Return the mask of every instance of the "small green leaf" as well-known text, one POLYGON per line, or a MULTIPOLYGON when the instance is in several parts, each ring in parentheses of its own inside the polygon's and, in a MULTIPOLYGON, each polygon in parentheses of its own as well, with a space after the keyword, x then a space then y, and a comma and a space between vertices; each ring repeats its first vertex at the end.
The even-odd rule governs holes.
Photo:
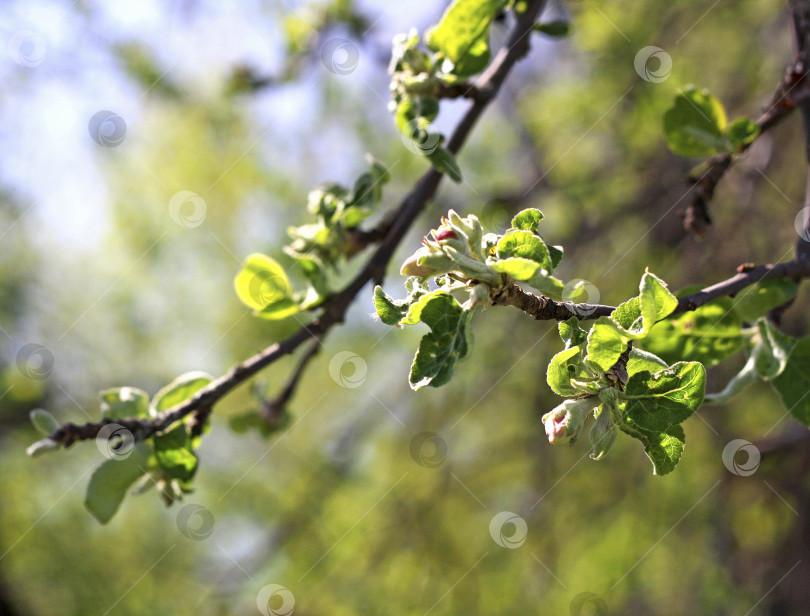
POLYGON ((560 301, 565 287, 561 280, 549 275, 545 269, 541 267, 536 270, 534 275, 525 282, 542 294, 557 301, 560 301))
POLYGON ((87 487, 84 504, 91 514, 102 524, 108 523, 118 509, 131 485, 146 472, 148 457, 148 448, 143 444, 139 444, 132 451, 128 457, 118 460, 107 460, 95 469, 87 487))
POLYGON ((132 387, 123 387, 104 390, 99 393, 101 400, 100 408, 102 418, 110 419, 139 418, 148 416, 149 400, 149 396, 145 391, 132 387))
POLYGON ((786 410, 796 419, 810 428, 810 338, 804 338, 797 341, 789 357, 788 362, 781 374, 769 382, 779 395, 786 410))
POLYGON ((680 425, 670 425, 664 431, 656 432, 642 429, 629 420, 619 423, 619 428, 626 433, 641 441, 644 446, 646 454, 653 464, 655 475, 664 475, 674 470, 682 455, 685 444, 685 433, 680 425))
POLYGON ((627 344, 617 327, 615 322, 605 316, 598 318, 587 337, 587 352, 586 361, 603 372, 609 369, 614 365, 626 348, 627 344))
POLYGON ((247 257, 235 279, 234 283, 237 295, 244 304, 253 309, 256 316, 272 320, 285 318, 301 310, 293 299, 293 290, 290 282, 282 267, 273 259, 263 254, 254 253, 247 257))
POLYGON ((561 396, 574 396, 583 392, 571 385, 570 380, 573 378, 578 379, 590 377, 582 362, 581 348, 577 346, 573 346, 556 354, 551 360, 547 369, 547 382, 552 391, 561 396))
POLYGON ((709 367, 717 364, 742 348, 745 342, 741 332, 741 319, 733 309, 732 299, 727 298, 719 298, 696 309, 668 319, 655 325, 643 342, 644 348, 658 355, 668 362, 683 360, 698 361, 709 367))
POLYGON ((562 259, 564 254, 564 250, 562 246, 547 245, 551 261, 552 269, 553 270, 557 268, 562 259))
POLYGON ((168 477, 184 482, 192 479, 198 467, 198 459, 191 449, 188 431, 183 423, 162 434, 153 437, 154 449, 155 456, 159 464, 168 477))
POLYGON ((548 271, 552 269, 548 248, 540 238, 530 231, 524 230, 515 230, 507 233, 501 237, 497 244, 496 249, 498 259, 506 259, 512 257, 518 257, 531 260, 537 262, 540 266, 548 271))
POLYGON ((729 140, 736 150, 741 150, 746 146, 753 142, 760 134, 760 126, 754 121, 747 117, 738 117, 728 127, 727 135, 729 140))
POLYGON ((658 321, 666 317, 677 307, 678 301, 674 295, 670 292, 667 286, 663 281, 648 270, 643 275, 640 285, 640 291, 639 295, 641 304, 641 311, 644 318, 647 332, 658 321))
POLYGON ((500 260, 490 263, 490 267, 496 272, 503 273, 515 280, 524 281, 530 279, 541 266, 538 262, 528 259, 520 257, 510 257, 505 259, 500 260))
POLYGON ((237 434, 242 434, 251 429, 257 430, 261 436, 266 437, 288 425, 290 421, 290 414, 286 411, 282 412, 272 424, 257 411, 249 411, 229 417, 229 424, 232 431, 237 434))
POLYGON ((377 314, 385 325, 396 325, 404 317, 408 310, 408 304, 407 300, 395 300, 386 294, 379 285, 375 287, 374 296, 374 303, 377 314))
POLYGON ((405 325, 410 325, 418 323, 422 318, 422 313, 427 304, 436 297, 442 295, 446 295, 449 293, 441 288, 420 296, 414 302, 410 304, 405 315, 398 324, 405 325))
POLYGON ((641 303, 639 297, 634 297, 624 302, 618 306, 611 313, 610 318, 622 328, 628 337, 635 338, 639 336, 644 330, 644 322, 641 311, 641 303))
POLYGON ((552 37, 565 37, 569 35, 571 31, 571 25, 568 21, 560 20, 555 20, 544 23, 538 23, 534 25, 534 30, 552 37))
POLYGON ((576 317, 572 317, 567 320, 558 323, 558 331, 561 338, 564 343, 566 349, 576 346, 583 345, 587 340, 587 332, 579 326, 579 319, 576 317))
POLYGON ((56 420, 51 413, 43 409, 34 409, 29 414, 30 419, 36 430, 45 435, 49 435, 61 425, 56 420))
POLYGON ((426 43, 431 50, 440 52, 453 63, 459 62, 470 50, 488 31, 492 20, 505 4, 505 0, 454 0, 442 17, 439 23, 427 32, 425 38, 426 43))
POLYGON ((412 389, 417 390, 427 385, 438 387, 445 384, 452 378, 455 363, 465 357, 468 351, 468 343, 467 339, 470 316, 451 295, 441 294, 431 297, 420 313, 420 319, 431 328, 431 332, 423 336, 411 367, 409 381, 412 389))
POLYGON ((533 233, 537 233, 540 221, 545 218, 540 210, 533 208, 529 208, 518 213, 512 220, 511 225, 514 229, 531 231, 533 233))
POLYGON ((631 376, 624 391, 619 397, 628 400, 626 414, 639 428, 662 433, 669 425, 681 423, 695 412, 704 401, 706 376, 704 367, 699 362, 679 362, 669 367, 654 373, 647 371, 640 371, 631 376))
POLYGON ((719 100, 706 90, 699 90, 692 86, 688 86, 676 96, 673 106, 664 114, 663 125, 668 147, 678 155, 689 157, 709 156, 725 149, 725 133, 727 120, 725 111, 719 100))
POLYGON ((463 55, 460 60, 454 63, 450 63, 450 66, 442 65, 448 72, 459 77, 469 77, 477 74, 484 70, 490 61, 491 55, 489 43, 489 28, 487 28, 477 40, 471 45, 466 54, 463 55))
POLYGON ((782 279, 772 279, 763 281, 747 288, 738 294, 733 301, 734 310, 738 313, 742 320, 752 323, 758 318, 765 315, 773 309, 791 300, 796 296, 798 285, 793 281, 782 279))
POLYGON ((787 364, 790 355, 798 340, 779 331, 765 318, 761 318, 757 321, 758 331, 757 340, 752 351, 754 367, 758 377, 764 380, 770 380, 782 373, 787 364))
POLYGON ((189 399, 198 391, 213 381, 212 377, 204 372, 194 371, 182 375, 178 377, 169 384, 158 391, 152 402, 152 409, 153 413, 158 413, 171 408, 189 399))
POLYGON ((453 154, 448 150, 442 146, 438 146, 433 151, 425 154, 435 169, 448 175, 454 182, 459 183, 463 180, 461 170, 453 154))
POLYGON ((634 347, 631 351, 628 360, 626 368, 629 376, 642 371, 657 372, 663 368, 667 368, 668 364, 661 358, 651 353, 634 347))

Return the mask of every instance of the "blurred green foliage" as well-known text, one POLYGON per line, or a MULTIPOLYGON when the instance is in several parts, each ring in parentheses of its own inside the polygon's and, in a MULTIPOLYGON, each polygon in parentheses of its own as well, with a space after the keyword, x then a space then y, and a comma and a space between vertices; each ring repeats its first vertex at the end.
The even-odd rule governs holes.
MULTIPOLYGON (((289 588, 299 614, 565 614, 581 592, 595 593, 615 615, 719 614, 801 613, 807 603, 807 532, 808 482, 806 449, 765 456, 752 476, 733 476, 722 463, 728 441, 778 435, 791 427, 771 389, 760 384, 726 405, 707 406, 685 424, 688 454, 673 474, 654 478, 636 443, 621 438, 607 459, 592 463, 586 442, 562 451, 547 444, 539 417, 560 401, 545 384, 545 366, 561 347, 554 323, 537 323, 514 310, 492 309, 474 321, 475 342, 452 384, 411 393, 405 377, 420 331, 387 334, 389 328, 372 321, 372 289, 363 291, 345 326, 330 335, 292 403, 289 427, 266 440, 254 432, 234 435, 227 420, 256 405, 246 385, 215 408, 212 430, 201 443, 195 493, 168 510, 151 498, 131 497, 113 522, 103 528, 83 510, 82 495, 92 469, 103 459, 91 441, 32 461, 23 452, 35 437, 27 411, 45 406, 61 421, 85 422, 98 417, 97 391, 126 383, 153 393, 179 373, 196 369, 215 374, 297 329, 295 319, 275 323, 251 318, 232 290, 233 275, 250 252, 270 253, 301 281, 281 250, 287 225, 305 223, 307 191, 326 179, 349 185, 364 167, 364 150, 381 159, 393 172, 380 209, 387 212, 428 165, 405 149, 386 111, 386 46, 378 50, 374 24, 378 12, 404 33, 412 24, 397 17, 397 4, 376 6, 364 19, 350 3, 338 2, 328 10, 267 7, 252 27, 260 37, 279 19, 289 38, 281 40, 297 69, 278 89, 229 90, 229 74, 198 88, 169 72, 155 89, 150 81, 171 68, 155 39, 113 41, 104 53, 123 60, 109 77, 136 83, 139 111, 119 149, 95 151, 108 198, 101 240, 68 244, 55 240, 21 195, 8 190, 0 200, 2 375, 0 472, 4 478, 0 514, 0 584, 21 614, 256 614, 256 595, 268 583, 289 588), (317 53, 332 36, 348 36, 362 53, 359 72, 341 76, 325 69, 317 53), (195 228, 176 223, 167 210, 172 196, 183 189, 198 193, 206 203, 205 221, 195 228), (496 544, 488 526, 501 511, 515 512, 527 522, 526 542, 512 550, 496 544), (28 378, 14 360, 20 346, 41 342, 54 356, 47 379, 28 378), (341 368, 329 364, 339 350, 360 355, 369 372, 358 387, 341 386, 341 368), (209 536, 183 525, 180 513, 188 503, 205 506, 215 520, 209 536), (271 107, 289 100, 304 107, 305 122, 285 126, 271 107), (425 431, 439 436, 416 449, 412 439, 425 431)), ((711 208, 715 224, 701 243, 680 228, 689 162, 667 151, 661 121, 677 90, 688 84, 709 88, 732 117, 758 115, 791 57, 785 6, 775 3, 636 2, 631 4, 588 1, 570 3, 571 36, 551 42, 541 34, 459 160, 467 184, 445 183, 429 214, 420 218, 397 258, 399 263, 450 206, 506 228, 513 212, 529 206, 543 209, 549 242, 567 247, 559 276, 592 281, 605 304, 631 297, 647 265, 676 289, 725 279, 742 261, 769 262, 789 258, 805 182, 798 116, 759 139, 720 186, 711 208), (672 59, 671 74, 659 84, 643 80, 634 69, 634 57, 647 44, 665 49, 672 59)), ((783 326, 793 336, 808 335, 807 292, 802 289, 783 326)), ((277 392, 295 362, 289 357, 258 378, 269 394, 277 392)), ((709 371, 709 389, 718 390, 740 365, 709 371)), ((71 8, 86 30, 93 33, 92 15, 71 8)), ((392 267, 388 283, 395 289, 402 280, 392 267)), ((506 26, 494 23, 493 39, 502 38, 506 26)), ((77 51, 90 44, 90 36, 72 42, 77 51)), ((458 115, 452 104, 441 122, 458 115)), ((82 202, 65 203, 81 215, 82 202)), ((71 71, 93 71, 79 62, 71 71)))

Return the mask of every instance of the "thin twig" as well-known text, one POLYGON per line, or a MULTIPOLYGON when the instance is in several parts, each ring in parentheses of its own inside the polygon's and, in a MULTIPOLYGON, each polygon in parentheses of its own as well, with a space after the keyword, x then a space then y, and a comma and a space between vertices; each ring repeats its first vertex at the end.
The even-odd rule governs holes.
MULTIPOLYGON (((731 154, 726 153, 716 155, 705 164, 698 167, 702 172, 689 180, 694 186, 692 201, 687 206, 684 219, 684 226, 686 230, 701 236, 705 235, 707 228, 712 222, 707 208, 718 184, 730 167, 735 158, 731 154)), ((790 67, 776 89, 766 110, 756 121, 761 134, 766 132, 781 122, 798 105, 806 105, 810 99, 810 87, 804 80, 804 74, 795 72, 795 65, 790 67)), ((751 144, 742 145, 741 152, 747 151, 751 144)))
POLYGON ((261 405, 260 414, 265 421, 270 425, 275 425, 285 409, 289 401, 293 396, 309 362, 320 352, 321 340, 314 340, 310 346, 300 359, 295 369, 288 378, 287 382, 281 392, 275 398, 264 400, 261 405))

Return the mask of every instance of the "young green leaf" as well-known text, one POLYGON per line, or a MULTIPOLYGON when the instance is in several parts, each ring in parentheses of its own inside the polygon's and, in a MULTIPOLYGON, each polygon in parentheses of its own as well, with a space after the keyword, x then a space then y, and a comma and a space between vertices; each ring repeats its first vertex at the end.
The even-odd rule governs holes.
POLYGON ((699 90, 691 85, 677 94, 673 105, 664 115, 663 121, 664 131, 668 147, 677 154, 688 157, 710 156, 725 148, 726 114, 722 104, 707 90, 699 90))
POLYGON ((149 396, 145 391, 132 387, 123 387, 104 390, 99 393, 101 400, 100 408, 102 418, 110 419, 137 418, 148 416, 149 402, 149 396))
POLYGON ((561 396, 575 396, 583 392, 570 384, 572 378, 579 379, 592 377, 585 368, 582 361, 582 349, 576 345, 557 353, 551 360, 547 369, 547 382, 552 391, 561 396))
POLYGON ((515 280, 522 281, 529 280, 541 266, 538 262, 526 258, 518 257, 510 257, 508 258, 496 261, 489 264, 492 269, 499 273, 503 273, 515 280))
POLYGON ((253 309, 256 316, 272 320, 285 318, 299 311, 299 307, 293 299, 293 292, 291 284, 284 270, 274 259, 262 254, 254 253, 247 257, 235 279, 234 284, 237 295, 244 304, 253 309))
POLYGON ((791 352, 786 366, 780 375, 769 382, 779 395, 784 406, 791 415, 806 426, 810 427, 810 338, 799 339, 791 352))
POLYGON ((541 294, 558 301, 561 300, 565 287, 562 281, 548 274, 544 268, 540 267, 535 271, 534 275, 527 280, 527 284, 540 292, 541 294))
POLYGON ((404 317, 408 310, 408 300, 395 300, 386 294, 378 284, 374 291, 374 303, 377 314, 385 325, 396 325, 404 317))
POLYGON ((704 367, 699 362, 679 362, 669 367, 654 373, 647 371, 640 371, 631 376, 620 397, 627 400, 626 415, 640 428, 651 431, 662 432, 670 425, 681 423, 695 412, 704 400, 706 376, 704 367))
POLYGON ((496 246, 497 256, 501 260, 513 257, 517 257, 530 260, 535 262, 548 271, 552 269, 548 248, 540 238, 530 231, 524 230, 515 230, 507 233, 501 237, 496 246))
POLYGON ((614 321, 607 317, 602 316, 596 321, 587 337, 587 351, 586 362, 596 367, 599 371, 603 372, 609 369, 614 365, 626 348, 627 344, 614 321))
POLYGON ((791 300, 796 296, 798 285, 793 281, 782 279, 773 279, 760 282, 743 290, 733 300, 734 309, 743 321, 752 323, 758 318, 765 315, 773 309, 791 300))
POLYGON ((425 38, 426 43, 432 51, 440 52, 453 63, 459 62, 470 50, 488 31, 492 20, 505 4, 505 0, 454 0, 442 17, 439 23, 428 31, 425 38))
POLYGON ((49 435, 61 425, 56 420, 51 413, 43 409, 34 409, 29 414, 30 419, 36 430, 45 435, 49 435))
POLYGON ((448 150, 442 146, 438 146, 431 152, 425 154, 435 169, 448 175, 454 182, 459 183, 463 180, 461 170, 453 154, 448 150))
POLYGON ((399 324, 404 325, 410 325, 418 323, 422 318, 422 313, 424 309, 430 301, 439 296, 449 294, 446 290, 440 288, 420 296, 414 302, 410 304, 404 317, 400 320, 399 324))
POLYGON ((158 391, 152 402, 152 412, 155 414, 171 408, 189 399, 198 391, 210 383, 213 379, 208 375, 202 372, 194 371, 182 375, 178 377, 165 387, 158 391))
POLYGON ((412 389, 417 390, 427 385, 438 387, 445 384, 452 378, 455 363, 465 357, 468 351, 468 343, 467 339, 470 316, 451 295, 439 294, 431 297, 420 313, 421 320, 431 328, 431 332, 423 336, 411 367, 409 381, 412 389))
POLYGON ((741 319, 734 309, 732 300, 728 298, 719 298, 696 309, 665 320, 655 325, 643 342, 644 348, 656 354, 668 362, 674 362, 680 360, 698 361, 707 366, 714 366, 742 348, 746 341, 741 332, 741 319))
POLYGON ((760 128, 758 124, 751 119, 746 117, 741 117, 735 119, 728 127, 727 135, 729 140, 736 150, 740 151, 746 146, 753 142, 760 135, 760 128))
POLYGON ((534 30, 555 38, 568 36, 571 31, 571 26, 570 22, 562 20, 556 20, 543 23, 538 23, 534 25, 534 30))
POLYGON ((198 467, 198 459, 191 449, 190 439, 185 425, 181 424, 176 427, 162 434, 153 437, 154 449, 155 456, 159 464, 168 477, 184 482, 192 479, 198 467))
POLYGON ((657 372, 663 368, 667 368, 668 364, 661 358, 649 352, 633 347, 631 350, 626 368, 629 376, 645 370, 652 372, 657 372))
POLYGON ((640 284, 640 294, 639 292, 642 316, 645 321, 645 333, 649 331, 656 322, 666 317, 677 307, 678 301, 674 295, 670 292, 666 284, 659 278, 648 270, 642 277, 640 284))
POLYGON ((644 446, 645 452, 652 463, 654 468, 654 475, 664 475, 674 470, 682 455, 685 444, 685 435, 681 425, 672 425, 661 431, 653 431, 645 430, 636 425, 629 419, 619 424, 619 428, 627 434, 641 441, 644 446))
POLYGON ((754 368, 760 379, 770 380, 782 373, 787 364, 790 355, 798 340, 779 331, 765 318, 761 318, 757 321, 758 333, 757 340, 752 351, 752 355, 754 362, 754 368))
POLYGON ((513 217, 511 224, 512 228, 519 230, 526 230, 536 234, 538 231, 539 223, 544 217, 540 210, 533 208, 529 208, 524 210, 523 210, 513 217))
POLYGON ((579 319, 576 317, 572 317, 567 320, 558 323, 558 331, 561 338, 564 343, 566 349, 584 344, 587 340, 587 332, 579 326, 579 319))
POLYGON ((131 485, 146 472, 148 457, 148 448, 143 444, 139 444, 132 451, 128 457, 118 460, 107 460, 94 470, 87 488, 84 503, 91 514, 102 524, 108 523, 118 509, 131 485))

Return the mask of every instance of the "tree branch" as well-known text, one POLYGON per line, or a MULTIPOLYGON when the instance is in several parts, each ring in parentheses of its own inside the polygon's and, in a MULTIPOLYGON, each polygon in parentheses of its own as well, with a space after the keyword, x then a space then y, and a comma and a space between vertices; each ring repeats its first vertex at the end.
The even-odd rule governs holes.
MULTIPOLYGON (((80 425, 67 422, 54 431, 49 438, 67 447, 79 440, 94 439, 104 425, 114 422, 131 431, 136 443, 165 430, 198 409, 210 408, 233 389, 281 357, 293 352, 309 339, 322 339, 333 326, 343 322, 348 307, 368 282, 382 283, 388 265, 397 247, 415 220, 435 194, 443 175, 431 167, 418 181, 414 188, 399 205, 383 240, 362 269, 345 288, 329 297, 322 305, 322 313, 310 323, 285 340, 275 344, 230 369, 227 373, 200 390, 191 398, 149 419, 105 419, 99 422, 80 425)), ((455 154, 461 149, 481 115, 497 93, 514 64, 528 53, 533 26, 547 0, 528 0, 525 10, 519 17, 506 43, 476 83, 476 97, 456 127, 447 143, 448 150, 455 154)))
MULTIPOLYGON (((694 310, 715 299, 726 296, 732 296, 744 289, 763 280, 776 279, 791 279, 798 280, 810 277, 810 260, 796 259, 785 263, 756 266, 745 265, 739 267, 736 275, 680 299, 675 309, 670 316, 694 310)), ((515 307, 538 320, 550 320, 563 321, 575 316, 582 320, 587 320, 609 315, 616 307, 597 304, 576 304, 569 302, 557 302, 549 298, 533 294, 524 290, 514 282, 499 291, 493 301, 493 305, 509 305, 515 307)))

